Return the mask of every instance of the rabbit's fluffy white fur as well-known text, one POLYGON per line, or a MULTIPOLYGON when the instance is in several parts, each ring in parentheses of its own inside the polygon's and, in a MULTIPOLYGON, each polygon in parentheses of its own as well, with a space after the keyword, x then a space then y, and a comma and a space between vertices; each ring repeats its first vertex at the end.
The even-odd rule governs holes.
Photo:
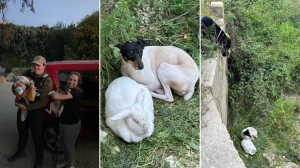
POLYGON ((27 83, 31 82, 29 78, 25 76, 15 76, 16 79, 25 84, 29 84, 27 83))
POLYGON ((254 155, 256 153, 256 149, 254 145, 250 139, 243 139, 241 142, 241 144, 245 152, 251 155, 254 155))
POLYGON ((106 123, 109 128, 113 130, 113 132, 130 144, 132 142, 136 143, 152 135, 154 128, 154 112, 153 102, 151 94, 147 88, 143 85, 139 84, 133 80, 127 77, 121 77, 116 79, 111 83, 106 91, 105 96, 106 101, 105 108, 106 123))
POLYGON ((252 127, 248 127, 242 131, 241 136, 243 139, 247 139, 254 140, 256 137, 257 139, 257 130, 252 127), (247 133, 245 135, 245 132, 249 132, 247 133), (249 135, 246 135, 247 134, 249 135))

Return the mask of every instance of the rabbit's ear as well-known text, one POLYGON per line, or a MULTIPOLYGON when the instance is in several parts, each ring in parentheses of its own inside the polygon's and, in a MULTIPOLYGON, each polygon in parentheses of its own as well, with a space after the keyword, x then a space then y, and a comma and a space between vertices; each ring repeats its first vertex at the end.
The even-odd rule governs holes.
POLYGON ((138 93, 136 98, 136 102, 134 102, 143 106, 144 101, 145 93, 144 89, 140 89, 138 93))
POLYGON ((129 110, 124 110, 116 114, 109 119, 114 120, 119 120, 120 119, 129 117, 131 115, 131 111, 129 110))

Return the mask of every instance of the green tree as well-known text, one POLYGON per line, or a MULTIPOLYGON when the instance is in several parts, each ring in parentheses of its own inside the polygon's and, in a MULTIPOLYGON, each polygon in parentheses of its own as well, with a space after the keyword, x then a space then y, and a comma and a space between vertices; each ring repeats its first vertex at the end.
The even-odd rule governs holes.
POLYGON ((50 28, 50 29, 47 35, 47 43, 46 47, 44 51, 46 53, 44 53, 47 57, 47 59, 54 60, 63 60, 65 56, 65 53, 64 46, 72 44, 74 33, 76 32, 76 28, 74 23, 72 23, 69 25, 64 24, 62 21, 58 21, 57 24, 50 28))
MULTIPOLYGON (((32 11, 34 14, 35 12, 35 10, 33 6, 33 0, 20 0, 22 3, 20 10, 21 12, 25 12, 24 11, 26 7, 31 9, 29 10, 32 11)), ((2 18, 3 22, 6 22, 5 15, 7 14, 5 14, 7 7, 8 9, 7 4, 10 0, 0 0, 0 13, 2 13, 2 18)), ((11 0, 15 3, 16 0, 11 0)))
POLYGON ((74 35, 74 39, 72 45, 65 45, 65 48, 64 46, 66 56, 65 57, 66 60, 98 60, 99 58, 99 11, 95 11, 90 15, 85 16, 78 24, 76 27, 76 31, 74 35))

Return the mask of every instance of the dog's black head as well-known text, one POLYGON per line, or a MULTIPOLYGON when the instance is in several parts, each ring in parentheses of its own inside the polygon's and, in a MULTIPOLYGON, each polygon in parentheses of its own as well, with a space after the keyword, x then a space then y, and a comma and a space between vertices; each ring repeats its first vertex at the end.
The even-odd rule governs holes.
POLYGON ((120 44, 116 45, 120 50, 121 53, 125 61, 131 64, 132 64, 133 67, 138 70, 142 70, 144 67, 143 61, 142 60, 143 50, 146 44, 147 43, 143 40, 139 40, 135 42, 126 42, 124 45, 120 44))
POLYGON ((209 17, 204 16, 202 17, 201 18, 201 32, 205 38, 211 39, 211 35, 209 34, 213 34, 213 35, 216 39, 221 45, 221 52, 223 56, 227 56, 229 55, 228 51, 231 46, 231 42, 229 38, 228 38, 223 30, 209 17))
POLYGON ((242 133, 245 135, 251 137, 249 130, 248 129, 244 132, 242 133))
POLYGON ((68 85, 61 85, 59 86, 60 92, 66 93, 64 94, 67 95, 69 90, 69 89, 68 85))

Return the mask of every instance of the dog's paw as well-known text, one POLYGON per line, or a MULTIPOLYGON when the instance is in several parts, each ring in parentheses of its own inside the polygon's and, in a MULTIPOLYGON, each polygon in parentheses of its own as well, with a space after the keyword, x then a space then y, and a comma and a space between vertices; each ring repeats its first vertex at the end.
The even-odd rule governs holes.
POLYGON ((50 113, 52 112, 47 109, 45 109, 46 112, 50 114, 52 114, 50 113))
POLYGON ((56 91, 52 91, 47 94, 50 95, 56 91))
POLYGON ((175 101, 174 100, 173 97, 170 97, 166 96, 166 101, 171 102, 175 101))

